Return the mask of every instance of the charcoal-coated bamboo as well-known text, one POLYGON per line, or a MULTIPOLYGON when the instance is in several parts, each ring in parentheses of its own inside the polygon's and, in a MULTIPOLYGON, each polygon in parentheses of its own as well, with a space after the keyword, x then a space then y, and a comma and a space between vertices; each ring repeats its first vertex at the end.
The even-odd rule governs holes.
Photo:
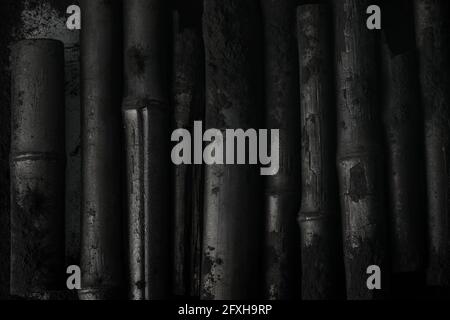
POLYGON ((422 206, 421 195, 422 182, 420 157, 422 148, 421 139, 419 83, 413 30, 412 3, 397 1, 397 7, 392 7, 391 17, 399 22, 386 23, 382 40, 382 104, 385 140, 387 152, 387 176, 389 187, 389 221, 392 268, 394 272, 416 272, 423 268, 425 216, 422 206), (398 14, 406 14, 405 18, 398 20, 398 14))
POLYGON ((11 166, 11 295, 41 299, 51 298, 54 291, 64 289, 64 170, 65 164, 64 125, 64 56, 62 43, 54 40, 23 40, 14 45, 12 53, 12 107, 11 166))
POLYGON ((299 295, 300 281, 300 252, 298 227, 296 220, 300 204, 300 130, 298 123, 300 115, 298 87, 298 61, 295 32, 295 20, 296 0, 261 0, 264 26, 265 46, 265 86, 266 122, 264 127, 271 129, 280 129, 280 169, 276 175, 267 177, 265 194, 264 287, 264 297, 271 299, 292 299, 299 295))
POLYGON ((123 114, 125 123, 127 170, 127 184, 128 238, 129 298, 138 300, 167 298, 170 288, 170 250, 169 217, 170 213, 169 192, 170 170, 169 146, 170 140, 169 132, 168 77, 169 71, 168 46, 170 39, 170 14, 167 1, 157 0, 130 0, 124 2, 124 36, 125 96, 123 104, 123 114))
POLYGON ((449 161, 450 137, 449 111, 450 105, 450 53, 449 2, 444 0, 414 0, 415 11, 416 39, 418 49, 421 90, 421 98, 423 106, 425 133, 425 158, 427 179, 426 179, 428 210, 428 269, 427 280, 430 285, 444 285, 449 283, 450 277, 450 220, 448 199, 450 192, 450 175, 448 165, 449 161))
POLYGON ((81 257, 82 289, 79 293, 80 299, 104 299, 117 298, 122 284, 122 225, 121 159, 121 137, 120 106, 121 90, 120 1, 85 0, 81 2, 83 27, 81 31, 81 71, 82 93, 82 118, 81 122, 82 138, 82 223, 81 257))
POLYGON ((299 219, 301 232, 302 278, 302 299, 328 299, 337 298, 339 293, 341 270, 341 249, 339 216, 335 160, 335 112, 334 95, 331 14, 330 8, 326 5, 310 4, 299 6, 297 12, 297 29, 300 69, 300 86, 302 166, 302 198, 299 219))
MULTIPOLYGON (((176 296, 199 296, 199 289, 201 249, 202 195, 203 188, 202 181, 202 166, 182 164, 174 167, 174 199, 173 244, 174 248, 173 265, 173 290, 176 296)), ((180 128, 188 129, 193 134, 192 128, 194 121, 202 121, 204 116, 204 51, 201 30, 201 1, 190 1, 189 6, 200 3, 200 7, 191 7, 189 12, 184 8, 179 8, 175 15, 174 41, 173 84, 172 92, 174 112, 173 116, 175 129, 180 128)))
POLYGON ((383 171, 379 124, 377 117, 380 113, 378 99, 376 63, 376 33, 366 27, 366 10, 371 1, 349 0, 334 0, 336 72, 338 145, 337 160, 343 226, 344 256, 347 290, 347 298, 352 299, 368 299, 381 295, 386 288, 389 268, 386 264, 386 222, 382 181, 383 171), (367 268, 372 265, 378 265, 382 271, 382 290, 369 290, 367 286, 367 268))
MULTIPOLYGON (((235 299, 255 297, 258 293, 257 283, 259 279, 258 270, 260 230, 263 217, 258 208, 257 190, 258 172, 256 166, 242 165, 214 165, 205 166, 205 194, 201 295, 202 299, 235 299)), ((258 79, 260 70, 259 25, 257 0, 204 0, 203 37, 205 42, 206 94, 206 128, 215 128, 219 130, 241 128, 258 128, 257 120, 260 94, 258 79)))

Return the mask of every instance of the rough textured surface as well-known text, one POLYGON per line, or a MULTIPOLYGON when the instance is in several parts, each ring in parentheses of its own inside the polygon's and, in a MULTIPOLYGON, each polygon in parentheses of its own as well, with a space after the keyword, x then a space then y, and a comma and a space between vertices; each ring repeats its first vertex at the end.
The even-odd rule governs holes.
POLYGON ((339 211, 338 206, 336 172, 334 162, 336 150, 334 146, 335 128, 335 110, 332 69, 333 61, 332 51, 331 9, 328 5, 300 5, 297 12, 297 32, 299 48, 300 74, 301 120, 302 140, 302 197, 299 221, 301 230, 302 278, 302 299, 328 299, 340 297, 343 282, 340 281, 343 263, 341 259, 339 211))
MULTIPOLYGON (((262 217, 257 198, 258 184, 258 170, 255 166, 223 165, 210 165, 205 168, 205 195, 201 297, 205 299, 229 299, 254 298, 258 296, 259 262, 260 253, 259 248, 262 217)), ((258 108, 261 102, 260 91, 261 52, 259 47, 260 11, 257 0, 204 0, 203 37, 205 42, 206 62, 206 127, 219 129, 234 128, 258 128, 258 108)), ((222 146, 227 142, 216 141, 222 146)))
POLYGON ((415 11, 416 39, 419 54, 421 93, 425 123, 425 158, 427 178, 428 214, 428 284, 433 285, 448 285, 450 281, 450 213, 449 208, 450 182, 450 174, 448 164, 450 160, 450 124, 449 119, 450 111, 450 75, 445 70, 450 70, 450 37, 450 14, 448 1, 442 0, 414 0, 415 11))
MULTIPOLYGON (((336 69, 338 146, 337 159, 344 238, 344 254, 347 288, 347 297, 351 299, 369 299, 383 294, 383 290, 369 291, 366 285, 366 268, 371 265, 378 265, 383 270, 388 270, 386 263, 387 254, 386 231, 386 211, 384 206, 382 152, 380 145, 380 129, 377 78, 376 34, 366 28, 366 18, 365 11, 371 1, 341 0, 334 0, 336 69)), ((383 272, 383 289, 387 289, 388 272, 383 272)))

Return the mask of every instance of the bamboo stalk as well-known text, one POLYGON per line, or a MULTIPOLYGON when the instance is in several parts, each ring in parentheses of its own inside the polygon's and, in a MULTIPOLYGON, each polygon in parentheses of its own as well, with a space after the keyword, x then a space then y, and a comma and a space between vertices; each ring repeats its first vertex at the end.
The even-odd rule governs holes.
MULTIPOLYGON (((224 165, 214 164, 205 167, 204 220, 201 295, 201 299, 238 299, 255 297, 258 293, 258 279, 259 235, 258 228, 262 227, 257 198, 258 178, 258 168, 247 165, 224 165)), ((205 45, 206 73, 206 128, 215 128, 222 131, 228 128, 257 128, 257 109, 260 102, 259 75, 260 65, 258 27, 258 0, 204 0, 203 33, 205 45)))
POLYGON ((336 66, 338 146, 337 159, 344 238, 344 254, 347 289, 347 298, 352 299, 369 299, 382 295, 384 290, 368 290, 366 283, 368 276, 365 272, 370 265, 378 265, 382 271, 382 288, 386 289, 389 268, 386 264, 386 221, 383 194, 383 181, 382 152, 380 146, 380 128, 377 116, 379 110, 376 65, 376 33, 366 28, 366 10, 371 1, 334 0, 336 66))
POLYGON ((419 63, 421 90, 421 97, 424 111, 425 127, 425 157, 427 180, 426 184, 428 200, 428 261, 427 280, 429 285, 447 285, 450 281, 449 212, 448 199, 450 191, 449 179, 450 175, 448 165, 450 160, 449 155, 450 143, 449 138, 450 134, 449 121, 450 95, 450 80, 448 72, 450 65, 449 37, 450 33, 449 22, 449 6, 448 1, 432 0, 414 0, 415 13, 416 39, 419 55, 419 63))
MULTIPOLYGON (((174 166, 174 213, 173 230, 174 260, 173 289, 176 296, 199 296, 199 290, 201 251, 202 195, 203 188, 202 181, 202 165, 183 165, 174 166)), ((175 15, 173 76, 173 87, 172 91, 174 111, 174 128, 184 128, 193 133, 192 128, 194 121, 204 121, 204 52, 201 28, 201 1, 190 1, 189 8, 185 7, 178 8, 175 15)))
POLYGON ((12 110, 11 161, 10 165, 11 179, 11 295, 40 299, 51 299, 60 290, 64 289, 64 184, 65 154, 64 131, 64 55, 62 43, 57 40, 23 40, 14 45, 12 52, 12 110))
POLYGON ((392 23, 387 21, 388 13, 385 14, 385 25, 382 46, 382 100, 385 137, 387 148, 387 174, 389 186, 390 239, 392 268, 394 272, 419 272, 424 264, 424 217, 421 198, 421 165, 420 158, 421 144, 420 105, 417 63, 414 41, 412 3, 408 1, 391 2, 392 7, 389 13, 392 23), (398 19, 400 13, 406 17, 400 21, 398 19))
POLYGON ((292 299, 299 296, 300 278, 300 247, 298 243, 299 233, 296 217, 300 206, 299 196, 300 192, 300 130, 298 126, 298 120, 300 116, 298 88, 298 62, 295 33, 295 12, 297 1, 293 0, 261 0, 262 7, 265 41, 265 67, 266 127, 270 129, 280 129, 280 169, 277 175, 267 177, 265 192, 265 206, 264 293, 265 297, 271 299, 292 299))
POLYGON ((132 0, 124 2, 124 25, 125 39, 124 48, 125 80, 125 97, 123 103, 123 112, 127 145, 127 171, 129 274, 129 295, 131 299, 162 299, 168 296, 170 289, 170 248, 169 191, 170 173, 169 144, 170 140, 169 131, 170 122, 168 101, 169 97, 168 86, 168 53, 170 17, 167 2, 159 0, 132 0))
POLYGON ((324 4, 310 4, 299 6, 297 12, 297 30, 300 66, 300 94, 302 142, 302 197, 299 221, 301 230, 302 274, 302 299, 327 299, 338 298, 340 291, 341 251, 339 213, 338 205, 335 159, 334 129, 335 111, 334 107, 333 68, 331 18, 329 7, 324 4))
POLYGON ((81 72, 82 94, 82 234, 81 254, 82 288, 79 293, 79 298, 89 300, 119 298, 122 281, 122 237, 121 164, 120 105, 121 89, 120 54, 120 42, 117 38, 120 33, 120 1, 85 0, 81 2, 83 27, 81 31, 81 72))

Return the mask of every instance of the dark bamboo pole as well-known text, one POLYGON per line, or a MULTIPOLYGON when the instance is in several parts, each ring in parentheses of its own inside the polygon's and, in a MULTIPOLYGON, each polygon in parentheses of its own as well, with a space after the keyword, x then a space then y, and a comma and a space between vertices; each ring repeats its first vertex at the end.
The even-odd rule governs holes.
POLYGON ((300 130, 298 126, 298 121, 300 116, 298 86, 298 60, 295 33, 295 20, 296 0, 261 0, 264 27, 265 79, 266 128, 271 129, 280 129, 280 169, 276 175, 267 177, 265 193, 264 288, 264 297, 271 299, 292 299, 299 295, 300 277, 300 247, 298 243, 299 233, 296 219, 300 204, 300 130))
POLYGON ((340 230, 335 160, 335 116, 332 45, 331 12, 330 8, 324 4, 308 4, 299 6, 297 12, 297 31, 300 67, 300 92, 302 143, 302 198, 299 219, 301 231, 302 275, 302 299, 331 299, 339 296, 341 270, 342 270, 340 230))
POLYGON ((366 283, 368 276, 365 272, 370 265, 378 265, 382 271, 382 288, 386 287, 389 268, 386 264, 386 227, 382 177, 383 172, 378 115, 379 111, 377 82, 376 43, 376 32, 366 29, 366 10, 371 1, 341 0, 334 0, 336 69, 338 148, 337 157, 338 171, 344 238, 344 254, 347 289, 347 298, 352 299, 367 299, 376 297, 384 291, 367 289, 366 283))
POLYGON ((54 298, 53 293, 64 288, 64 262, 65 258, 64 247, 64 184, 65 154, 64 131, 64 55, 62 42, 52 40, 23 40, 14 45, 12 52, 12 110, 11 161, 10 166, 11 178, 11 295, 29 298, 44 299, 54 298))
POLYGON ((81 256, 82 289, 79 293, 80 299, 104 299, 117 298, 122 281, 121 263, 122 253, 122 215, 121 170, 120 100, 121 96, 120 23, 120 1, 85 0, 81 2, 82 11, 81 50, 82 116, 81 126, 82 136, 82 232, 81 256))
MULTIPOLYGON (((193 136, 193 121, 204 121, 204 49, 201 28, 202 1, 196 0, 184 3, 176 11, 174 15, 174 42, 173 81, 172 92, 174 112, 173 117, 173 122, 174 129, 183 128, 189 130, 193 136)), ((182 164, 174 167, 174 198, 173 243, 174 247, 173 268, 173 290, 176 296, 199 296, 199 290, 201 251, 202 195, 203 188, 202 180, 202 166, 182 164)))
MULTIPOLYGON (((224 165, 214 164, 205 167, 205 194, 201 297, 205 299, 238 299, 255 297, 257 293, 260 230, 263 217, 257 208, 258 168, 247 165, 224 165)), ((259 79, 258 73, 261 69, 260 62, 258 4, 258 0, 204 0, 203 35, 205 43, 206 73, 206 128, 215 128, 219 130, 241 128, 258 128, 257 117, 260 100, 259 79)))
POLYGON ((448 165, 449 161, 450 137, 449 113, 450 103, 450 60, 450 30, 449 26, 450 20, 448 0, 414 0, 415 11, 416 39, 419 55, 419 61, 421 92, 421 97, 423 105, 425 124, 425 156, 427 180, 426 184, 428 200, 428 269, 427 280, 430 285, 445 285, 449 283, 450 277, 450 257, 449 236, 450 218, 449 213, 450 175, 448 165))
POLYGON ((420 271, 424 263, 424 230, 425 216, 422 205, 421 197, 422 175, 420 156, 422 133, 420 119, 420 107, 419 86, 414 34, 412 1, 390 1, 390 7, 386 7, 384 11, 384 24, 382 42, 382 104, 385 140, 387 152, 387 175, 389 187, 389 220, 392 270, 397 273, 408 273, 420 271), (404 15, 403 19, 399 20, 398 15, 404 15))
POLYGON ((128 228, 129 270, 129 296, 133 299, 157 299, 166 298, 170 291, 170 206, 169 197, 170 169, 169 146, 170 140, 169 129, 170 125, 169 110, 169 60, 170 26, 170 12, 167 1, 159 0, 130 0, 124 2, 124 35, 125 97, 123 103, 123 112, 127 144, 128 228))

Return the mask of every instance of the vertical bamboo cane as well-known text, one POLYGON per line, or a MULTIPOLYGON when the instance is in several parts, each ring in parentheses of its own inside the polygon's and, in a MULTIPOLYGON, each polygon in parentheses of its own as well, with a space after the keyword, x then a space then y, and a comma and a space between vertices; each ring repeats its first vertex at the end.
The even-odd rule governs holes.
POLYGON ((14 46, 12 54, 12 105, 11 172, 11 294, 23 297, 42 299, 52 298, 52 292, 63 289, 64 283, 64 164, 65 147, 64 140, 64 56, 62 43, 54 40, 22 40, 14 46))
MULTIPOLYGON (((205 299, 237 299, 255 297, 257 293, 259 245, 259 230, 262 216, 258 212, 257 203, 258 169, 248 165, 224 165, 214 164, 205 167, 205 194, 201 297, 205 299)), ((261 69, 259 56, 258 19, 258 0, 204 0, 203 27, 206 57, 206 127, 219 129, 223 132, 226 128, 257 128, 256 115, 259 99, 258 73, 261 69)))
POLYGON ((382 46, 382 98, 383 116, 387 149, 387 168, 390 197, 389 201, 390 221, 390 235, 392 267, 394 272, 418 272, 423 266, 424 244, 423 223, 425 222, 421 199, 421 165, 420 161, 421 137, 418 72, 414 40, 412 2, 402 0, 390 2, 391 7, 385 8, 391 11, 384 10, 384 30, 382 46), (399 15, 406 16, 402 20, 398 20, 399 15))
POLYGON ((271 129, 280 129, 280 169, 277 175, 268 177, 266 184, 265 206, 264 279, 264 294, 267 299, 291 299, 299 296, 300 278, 300 247, 298 243, 299 233, 296 219, 300 204, 300 130, 297 125, 300 115, 298 87, 298 60, 295 33, 295 18, 296 0, 261 0, 262 8, 265 39, 265 84, 266 106, 266 128, 271 129))
MULTIPOLYGON (((175 13, 174 43, 173 82, 174 127, 187 129, 193 132, 192 128, 194 121, 203 121, 204 115, 204 51, 201 30, 201 1, 196 0, 185 3, 189 8, 180 6, 175 13)), ((173 285, 174 293, 179 296, 189 295, 194 296, 199 296, 199 288, 201 252, 201 225, 202 207, 201 196, 203 189, 202 180, 202 165, 188 165, 182 164, 174 168, 174 221, 173 225, 174 263, 173 285)))
POLYGON ((421 95, 424 110, 425 128, 425 156, 427 180, 428 212, 428 269, 427 280, 430 285, 445 285, 449 283, 450 277, 450 219, 449 214, 450 176, 448 164, 450 160, 449 154, 450 150, 450 126, 449 122, 450 94, 450 65, 449 61, 450 57, 449 42, 450 30, 449 26, 450 20, 448 1, 442 0, 414 0, 415 11, 416 39, 419 55, 421 95))
POLYGON ((117 298, 122 281, 121 263, 122 251, 122 232, 121 171, 120 100, 121 96, 120 23, 120 1, 85 0, 81 2, 82 12, 81 49, 82 113, 82 236, 81 254, 82 289, 79 293, 80 299, 104 299, 117 298))
POLYGON ((170 213, 169 198, 170 167, 169 148, 169 110, 168 101, 169 97, 168 80, 169 70, 168 47, 170 36, 170 13, 167 2, 162 0, 130 0, 124 2, 124 26, 125 34, 124 53, 125 75, 125 96, 123 104, 123 112, 127 145, 128 225, 129 265, 129 294, 132 299, 159 299, 167 297, 170 290, 170 252, 169 217, 170 213))
POLYGON ((366 10, 371 1, 341 0, 334 0, 336 60, 337 112, 338 124, 338 170, 344 237, 344 253, 347 288, 347 298, 352 299, 367 299, 377 297, 384 290, 369 290, 366 285, 368 276, 365 272, 370 265, 380 266, 382 273, 382 288, 386 288, 386 280, 389 268, 386 264, 386 221, 383 195, 382 172, 382 154, 379 141, 380 135, 377 116, 379 108, 377 96, 376 47, 376 33, 366 28, 366 10))
POLYGON ((302 299, 330 299, 338 297, 340 284, 339 278, 341 267, 340 253, 342 249, 340 245, 340 229, 337 193, 337 178, 335 165, 334 128, 335 111, 334 107, 333 68, 331 21, 331 14, 328 6, 324 4, 310 4, 298 6, 297 17, 298 28, 297 30, 300 66, 300 85, 302 144, 302 200, 299 220, 301 229, 302 257, 302 299))

